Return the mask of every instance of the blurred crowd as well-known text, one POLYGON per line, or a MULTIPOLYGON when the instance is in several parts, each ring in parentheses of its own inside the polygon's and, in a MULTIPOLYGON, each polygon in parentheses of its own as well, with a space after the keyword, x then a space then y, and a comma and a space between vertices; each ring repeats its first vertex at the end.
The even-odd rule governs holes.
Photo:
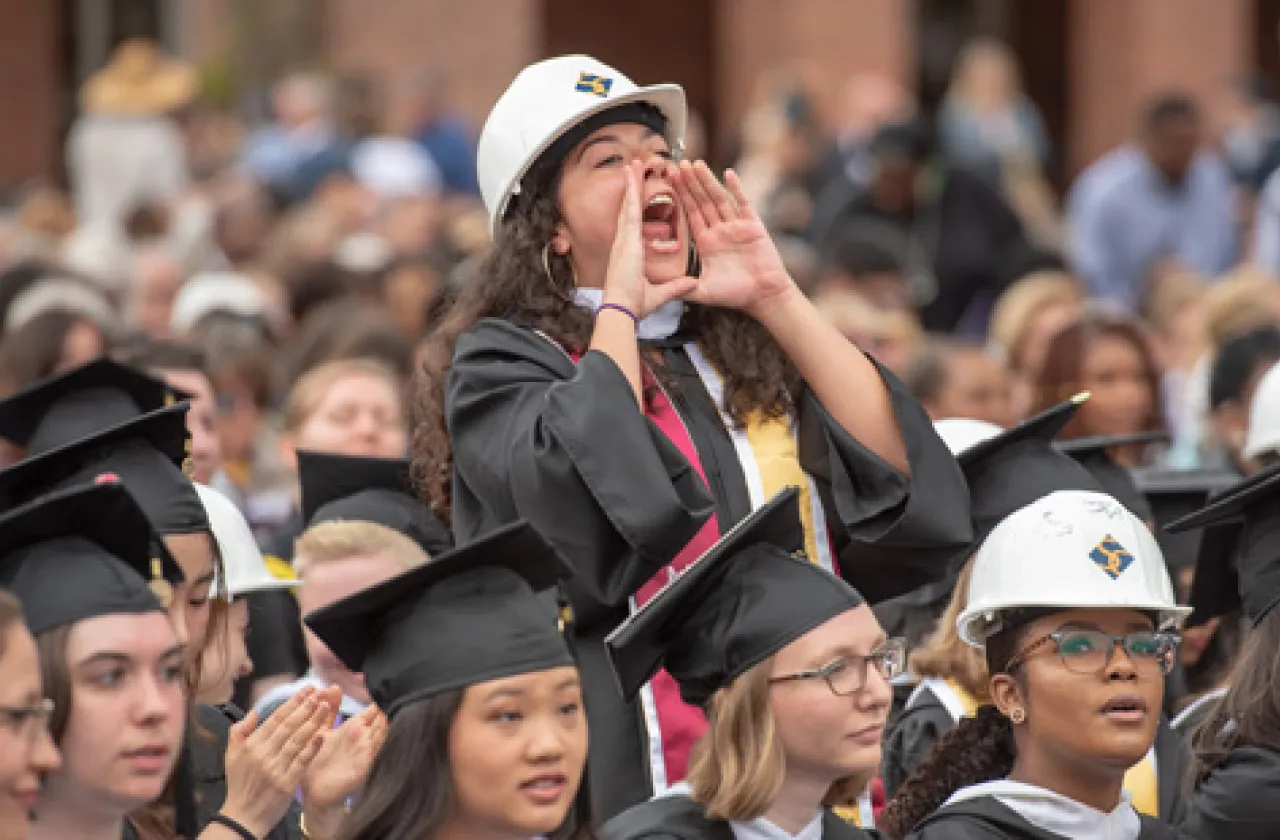
MULTIPOLYGON (((1280 179, 1280 109, 1260 79, 1225 84, 1218 102, 1198 102, 1171 90, 1134 113, 1132 139, 1091 164, 1063 189, 1049 178, 1059 159, 1036 105, 1021 91, 1016 57, 1003 43, 982 39, 962 50, 947 95, 935 113, 923 113, 908 90, 888 78, 865 75, 848 80, 833 125, 826 125, 799 77, 780 71, 763 78, 734 139, 733 167, 776 238, 792 275, 843 333, 904 378, 935 419, 961 415, 1007 426, 1082 390, 1093 392, 1067 436, 1167 432, 1169 446, 1130 452, 1130 467, 1155 458, 1172 467, 1247 466, 1241 455, 1252 389, 1280 350, 1280 179)), ((16 194, 0 222, 0 395, 107 352, 158 372, 197 398, 191 418, 196 476, 234 497, 265 545, 296 537, 296 448, 362 455, 404 455, 411 429, 408 381, 421 364, 424 340, 490 244, 476 179, 475 130, 450 107, 447 79, 431 72, 414 79, 334 78, 303 72, 280 79, 271 92, 272 121, 255 126, 203 101, 195 69, 143 41, 129 41, 84 85, 65 151, 69 188, 34 182, 16 194)), ((688 156, 707 155, 695 115, 688 156)))

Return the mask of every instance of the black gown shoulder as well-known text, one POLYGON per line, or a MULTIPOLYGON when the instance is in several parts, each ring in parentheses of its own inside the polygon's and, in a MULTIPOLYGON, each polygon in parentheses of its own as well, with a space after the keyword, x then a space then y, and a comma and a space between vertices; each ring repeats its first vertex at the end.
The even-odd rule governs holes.
MULTIPOLYGON (((227 782, 225 772, 225 755, 231 726, 243 718, 243 712, 231 704, 214 706, 200 705, 195 706, 195 717, 197 722, 213 740, 212 743, 200 733, 194 733, 189 741, 191 752, 195 787, 198 793, 197 808, 197 822, 202 830, 223 805, 227 794, 227 782)), ((294 800, 281 821, 262 840, 302 840, 300 823, 301 807, 294 800)))
POLYGON ((887 798, 892 798, 910 775, 928 756, 939 738, 955 726, 955 720, 934 693, 926 687, 921 687, 915 703, 902 712, 885 738, 881 770, 881 775, 887 798))
MULTIPOLYGON (((941 808, 925 819, 907 836, 905 840, 1078 840, 1047 831, 1034 825, 992 796, 980 796, 941 808)), ((1172 828, 1161 821, 1140 815, 1141 829, 1138 840, 1173 840, 1178 836, 1172 828)))
MULTIPOLYGON (((707 819, 702 808, 685 795, 671 795, 656 798, 632 807, 607 822, 600 833, 600 840, 734 840, 733 830, 727 822, 707 819)), ((828 809, 824 814, 822 840, 877 840, 881 837, 877 832, 860 829, 842 820, 828 809)))
POLYGON ((1184 815, 1179 827, 1179 836, 1188 840, 1270 840, 1280 837, 1280 752, 1260 747, 1241 747, 1235 749, 1201 781, 1194 792, 1186 798, 1184 815))

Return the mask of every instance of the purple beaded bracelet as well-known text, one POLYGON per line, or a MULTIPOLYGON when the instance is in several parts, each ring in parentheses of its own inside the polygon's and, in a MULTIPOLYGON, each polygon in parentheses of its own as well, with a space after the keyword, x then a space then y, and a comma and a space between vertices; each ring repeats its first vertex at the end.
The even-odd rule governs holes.
POLYGON ((640 319, 634 312, 622 304, 607 302, 600 305, 597 311, 597 315, 601 312, 607 309, 612 309, 625 314, 630 317, 638 327, 640 319))

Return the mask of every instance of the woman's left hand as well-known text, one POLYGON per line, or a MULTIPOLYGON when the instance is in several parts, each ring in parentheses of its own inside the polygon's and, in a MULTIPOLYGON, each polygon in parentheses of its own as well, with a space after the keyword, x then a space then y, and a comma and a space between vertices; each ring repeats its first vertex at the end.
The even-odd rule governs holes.
POLYGON ((702 160, 692 164, 686 161, 680 163, 674 177, 674 184, 688 220, 693 241, 697 248, 702 268, 697 288, 683 298, 698 303, 742 310, 755 318, 775 298, 796 289, 765 226, 748 201, 736 173, 728 169, 723 185, 702 160))
POLYGON ((319 836, 329 836, 334 822, 339 822, 348 798, 355 794, 365 782, 385 739, 388 725, 386 717, 376 705, 370 705, 367 709, 343 723, 338 729, 325 731, 323 745, 307 770, 303 783, 304 812, 309 832, 319 836))

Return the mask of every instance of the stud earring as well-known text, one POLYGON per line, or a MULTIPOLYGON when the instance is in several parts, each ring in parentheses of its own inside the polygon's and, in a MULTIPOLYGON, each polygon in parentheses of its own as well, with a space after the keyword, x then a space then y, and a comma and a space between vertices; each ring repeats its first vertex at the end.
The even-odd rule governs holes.
POLYGON ((1022 725, 1026 720, 1026 711, 1021 707, 1015 707, 1009 715, 1011 722, 1015 725, 1022 725))

